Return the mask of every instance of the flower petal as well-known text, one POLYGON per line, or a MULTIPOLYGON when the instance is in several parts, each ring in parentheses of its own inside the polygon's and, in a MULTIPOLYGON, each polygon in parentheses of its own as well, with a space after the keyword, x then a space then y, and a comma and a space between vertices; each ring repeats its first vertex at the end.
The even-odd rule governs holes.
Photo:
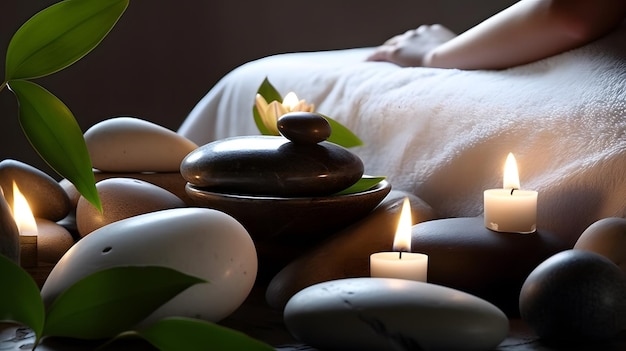
POLYGON ((260 113, 262 119, 265 126, 271 133, 271 135, 280 135, 278 130, 277 123, 278 118, 287 112, 282 104, 276 101, 272 101, 268 106, 264 113, 260 113))
POLYGON ((256 94, 255 101, 255 103, 259 112, 261 111, 265 111, 267 108, 268 104, 264 97, 260 94, 256 94))

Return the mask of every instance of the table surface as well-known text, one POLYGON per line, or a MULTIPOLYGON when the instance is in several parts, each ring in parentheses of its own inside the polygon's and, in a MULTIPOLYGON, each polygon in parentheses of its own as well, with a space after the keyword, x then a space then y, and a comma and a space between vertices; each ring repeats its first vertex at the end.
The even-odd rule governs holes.
MULTIPOLYGON (((266 303, 264 297, 264 288, 255 287, 249 297, 237 311, 224 320, 220 324, 243 332, 252 337, 263 341, 273 346, 279 351, 319 351, 314 348, 304 345, 293 338, 286 329, 283 323, 281 311, 270 308, 266 303)), ((547 345, 537 338, 525 324, 519 319, 511 319, 510 324, 510 335, 493 351, 528 351, 605 350, 626 351, 626 332, 622 333, 612 340, 603 344, 588 345, 583 344, 555 345, 547 345)), ((0 324, 0 351, 21 351, 32 348, 34 340, 34 334, 27 329, 14 324, 0 324)), ((75 340, 49 338, 36 348, 37 351, 81 351, 94 349, 97 344, 75 340)), ((139 351, 155 349, 141 340, 125 340, 116 343, 109 349, 118 351, 131 350, 139 351)))

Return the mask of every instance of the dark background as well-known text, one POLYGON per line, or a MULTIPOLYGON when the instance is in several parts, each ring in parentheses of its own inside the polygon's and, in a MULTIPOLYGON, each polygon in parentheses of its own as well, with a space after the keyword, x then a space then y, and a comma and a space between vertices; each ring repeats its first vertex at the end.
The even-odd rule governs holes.
MULTIPOLYGON (((250 60, 277 53, 336 49, 378 45, 390 37, 425 23, 442 23, 458 33, 514 2, 510 0, 469 1, 465 0, 315 0, 270 0, 266 1, 230 0, 131 0, 128 9, 111 32, 96 49, 69 68, 36 81, 64 101, 73 112, 83 131, 103 119, 121 115, 143 118, 173 130, 177 129, 191 109, 220 78, 234 68, 250 60)), ((17 121, 17 102, 12 94, 6 89, 0 92, 0 159, 12 158, 28 163, 54 175, 27 143, 17 121)), ((10 38, 19 26, 38 11, 55 2, 51 0, 0 0, 0 71, 4 79, 4 57, 10 38)))

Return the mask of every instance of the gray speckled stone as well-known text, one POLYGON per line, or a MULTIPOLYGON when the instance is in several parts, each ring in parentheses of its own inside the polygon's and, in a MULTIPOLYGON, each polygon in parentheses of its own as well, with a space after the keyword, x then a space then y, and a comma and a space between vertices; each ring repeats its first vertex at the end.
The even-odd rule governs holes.
POLYGON ((181 163, 181 174, 190 184, 215 192, 254 195, 293 197, 329 195, 344 189, 359 180, 363 173, 364 167, 360 158, 344 148, 335 144, 327 142, 311 145, 296 144, 283 137, 271 136, 247 136, 227 138, 206 144, 191 152, 181 163))
POLYGON ((95 230, 117 221, 142 214, 167 209, 186 207, 185 203, 174 194, 156 185, 138 179, 126 178, 107 178, 96 183, 96 187, 102 203, 102 214, 83 197, 80 197, 76 209, 76 223, 79 235, 83 237, 95 230))
POLYGON ((19 189, 26 198, 33 213, 34 217, 48 219, 52 221, 57 221, 62 219, 70 213, 71 205, 69 197, 62 186, 53 178, 44 172, 34 167, 20 161, 10 159, 6 159, 0 162, 0 185, 4 191, 5 197, 8 204, 12 204, 13 200, 13 181, 15 181, 19 189))
POLYGON ((504 340, 509 330, 508 318, 502 311, 488 302, 472 295, 454 289, 432 284, 414 281, 384 278, 351 278, 320 283, 304 289, 291 298, 285 308, 284 315, 285 324, 294 337, 305 343, 321 350, 491 350, 504 340))
MULTIPOLYGON (((626 312, 626 278, 620 268, 606 257, 590 251, 577 249, 568 249, 551 256, 540 264, 529 274, 520 291, 519 304, 522 318, 537 335, 545 340, 558 341, 595 341, 608 340, 614 337, 624 329, 623 317, 626 312)), ((597 349, 610 349, 598 345, 597 349)))

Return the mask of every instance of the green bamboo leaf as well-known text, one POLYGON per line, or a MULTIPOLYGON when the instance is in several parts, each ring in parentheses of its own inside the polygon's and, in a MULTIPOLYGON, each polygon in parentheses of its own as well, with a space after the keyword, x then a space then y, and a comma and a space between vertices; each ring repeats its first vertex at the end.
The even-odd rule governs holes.
POLYGON ((73 183, 78 191, 97 208, 101 210, 101 203, 95 185, 95 179, 92 168, 91 160, 80 128, 69 108, 55 96, 42 87, 32 82, 21 80, 15 80, 8 83, 10 89, 16 95, 19 105, 19 121, 28 140, 41 157, 59 174, 73 183))
POLYGON ((45 319, 44 305, 37 285, 30 275, 19 266, 5 256, 0 255, 0 276, 3 282, 0 291, 0 320, 17 322, 31 328, 35 333, 37 340, 41 338, 45 319))
POLYGON ((156 322, 144 330, 139 331, 136 333, 161 351, 177 351, 181 350, 192 351, 216 350, 225 351, 238 351, 242 350, 251 351, 271 351, 276 349, 265 343, 250 337, 241 332, 212 323, 195 319, 174 317, 172 318, 166 318, 156 322))
POLYGON ((347 188, 341 191, 334 194, 335 195, 344 195, 362 192, 370 189, 387 178, 384 176, 364 176, 354 184, 347 188))
POLYGON ((323 117, 327 119, 331 127, 331 134, 327 140, 328 141, 342 146, 347 148, 359 146, 363 145, 363 141, 359 138, 345 126, 329 117, 323 115, 323 117))
POLYGON ((98 339, 112 337, 133 327, 148 316, 161 305, 192 285, 204 282, 204 280, 184 274, 170 268, 151 266, 144 267, 136 266, 126 266, 106 269, 92 274, 80 280, 58 296, 48 309, 44 329, 44 336, 62 336, 83 339, 98 339))
POLYGON ((12 38, 7 49, 5 72, 6 81, 17 79, 29 79, 44 76, 58 71, 74 63, 95 48, 111 30, 128 6, 129 0, 66 0, 55 4, 37 13, 22 25, 16 32, 12 38))

